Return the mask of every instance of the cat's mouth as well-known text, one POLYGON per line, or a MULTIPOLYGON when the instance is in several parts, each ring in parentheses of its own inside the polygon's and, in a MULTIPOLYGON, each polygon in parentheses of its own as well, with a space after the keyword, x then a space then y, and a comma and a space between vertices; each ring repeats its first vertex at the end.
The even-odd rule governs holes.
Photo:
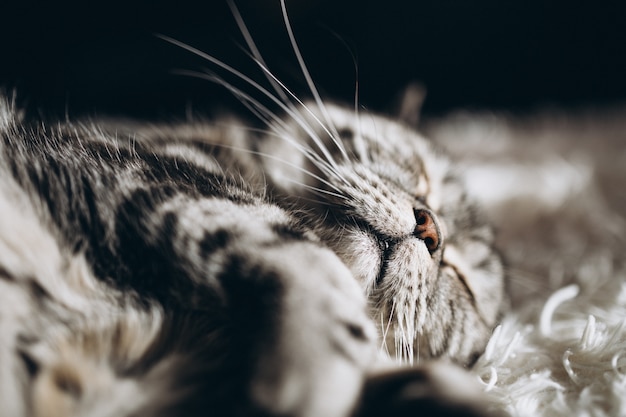
POLYGON ((396 292, 402 287, 415 287, 438 269, 439 261, 438 252, 431 253, 427 243, 420 239, 411 236, 401 240, 383 239, 376 239, 379 260, 377 273, 373 283, 375 288, 384 289, 389 288, 396 292))
MULTIPOLYGON (((404 240, 409 239, 416 238, 423 243, 431 256, 435 257, 436 253, 441 249, 443 241, 441 230, 434 214, 430 210, 423 208, 413 210, 416 223, 412 234, 404 238, 404 240)), ((389 265, 390 260, 396 247, 402 240, 388 238, 374 232, 372 237, 376 240, 380 256, 380 267, 375 282, 375 286, 380 286, 385 278, 389 265)))
POLYGON ((379 270, 377 276, 375 280, 375 284, 377 287, 382 284, 386 276, 390 260, 397 242, 393 241, 393 240, 376 237, 378 245, 380 256, 379 270))
POLYGON ((400 290, 402 286, 413 286, 412 281, 421 280, 433 273, 433 269, 439 262, 443 244, 443 238, 434 215, 426 208, 414 210, 414 222, 404 234, 397 233, 393 236, 385 233, 359 216, 351 216, 337 210, 330 212, 324 228, 318 229, 319 236, 342 260, 350 269, 367 294, 379 290, 389 295, 400 290))

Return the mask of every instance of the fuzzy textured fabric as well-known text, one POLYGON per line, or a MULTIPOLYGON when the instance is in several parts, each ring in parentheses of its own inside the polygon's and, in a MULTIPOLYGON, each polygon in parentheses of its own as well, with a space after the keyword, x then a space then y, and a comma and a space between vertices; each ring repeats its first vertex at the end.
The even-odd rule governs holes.
POLYGON ((494 332, 485 353, 471 370, 482 382, 496 409, 503 409, 512 416, 621 416, 626 415, 626 148, 626 108, 565 112, 547 111, 531 117, 515 117, 504 115, 464 113, 425 123, 423 130, 457 157, 471 191, 487 208, 495 224, 500 248, 507 263, 512 301, 511 309, 494 332))

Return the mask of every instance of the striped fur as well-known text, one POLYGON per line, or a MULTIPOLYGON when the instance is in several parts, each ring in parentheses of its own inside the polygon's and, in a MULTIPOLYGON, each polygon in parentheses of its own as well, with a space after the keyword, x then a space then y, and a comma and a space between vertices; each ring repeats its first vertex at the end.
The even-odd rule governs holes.
MULTIPOLYGON (((448 159, 435 146, 412 130, 388 118, 320 102, 302 103, 268 74, 276 95, 251 84, 283 109, 280 115, 219 78, 265 123, 267 130, 251 129, 238 119, 163 125, 99 122, 46 124, 25 117, 10 100, 0 97, 0 389, 1 416, 163 416, 167 415, 290 416, 374 416, 384 411, 474 414, 473 400, 445 382, 446 366, 426 363, 437 358, 468 366, 480 355, 504 305, 504 280, 501 262, 492 247, 493 234, 478 210, 468 199, 448 159)), ((263 67, 250 39, 246 42, 263 67)))

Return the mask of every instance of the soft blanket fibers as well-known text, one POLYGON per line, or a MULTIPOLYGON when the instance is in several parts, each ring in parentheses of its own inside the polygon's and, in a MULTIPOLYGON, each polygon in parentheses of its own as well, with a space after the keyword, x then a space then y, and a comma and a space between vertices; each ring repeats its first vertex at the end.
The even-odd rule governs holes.
POLYGON ((512 300, 511 308, 493 334, 485 352, 472 370, 483 384, 495 407, 515 416, 626 416, 626 269, 624 260, 626 189, 626 111, 622 109, 606 109, 565 114, 552 111, 529 117, 516 117, 486 114, 460 114, 425 124, 424 130, 456 155, 471 192, 485 205, 497 228, 497 240, 507 264, 512 300))
POLYGON ((484 383, 487 391, 513 416, 567 416, 571 415, 592 416, 626 416, 626 336, 625 312, 626 300, 626 286, 622 281, 621 285, 605 285, 594 293, 580 295, 578 286, 570 285, 555 292, 542 307, 539 302, 531 303, 508 315, 494 333, 486 352, 477 364, 474 371, 484 383))

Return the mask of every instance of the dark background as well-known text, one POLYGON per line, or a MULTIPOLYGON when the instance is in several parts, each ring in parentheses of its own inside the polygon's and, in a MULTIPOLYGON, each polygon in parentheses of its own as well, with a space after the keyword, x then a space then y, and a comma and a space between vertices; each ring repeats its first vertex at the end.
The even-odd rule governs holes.
MULTIPOLYGON (((460 108, 502 110, 525 112, 548 106, 571 108, 623 104, 626 98, 626 9, 624 1, 452 0, 287 0, 287 6, 294 31, 315 81, 325 96, 352 102, 355 90, 355 67, 358 71, 360 104, 376 110, 387 110, 407 83, 420 80, 429 90, 423 112, 434 115, 460 108)), ((239 47, 243 42, 225 0, 197 2, 131 1, 88 2, 14 2, 0 6, 0 88, 18 91, 19 101, 53 115, 122 115, 145 118, 160 118, 186 114, 185 110, 209 111, 222 103, 238 108, 236 102, 220 86, 174 73, 176 69, 201 70, 215 66, 154 36, 158 33, 186 42, 261 80, 262 76, 239 47)), ((307 94, 288 40, 277 0, 238 0, 238 6, 269 66, 300 95, 307 94)))

